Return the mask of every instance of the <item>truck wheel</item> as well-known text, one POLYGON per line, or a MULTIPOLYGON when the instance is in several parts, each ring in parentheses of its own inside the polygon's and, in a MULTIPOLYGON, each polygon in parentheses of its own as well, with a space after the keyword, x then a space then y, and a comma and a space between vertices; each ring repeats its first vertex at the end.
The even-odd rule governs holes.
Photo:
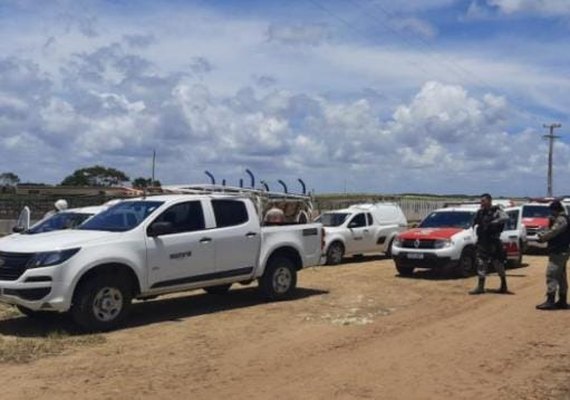
POLYGON ((86 331, 106 331, 115 328, 127 315, 131 305, 132 297, 132 291, 129 283, 124 281, 119 281, 116 276, 106 275, 99 275, 81 285, 76 292, 71 310, 72 317, 77 324, 86 331))
POLYGON ((259 287, 263 295, 270 300, 279 300, 284 299, 290 296, 296 288, 297 274, 295 263, 290 258, 278 256, 269 260, 264 273, 259 280, 259 287))
POLYGON ((228 292, 232 284, 223 284, 225 285, 220 285, 208 287, 204 288, 204 292, 205 290, 208 294, 217 295, 222 295, 228 292))
POLYGON ((40 311, 32 310, 23 306, 17 305, 16 306, 16 307, 20 313, 24 314, 25 316, 33 319, 42 320, 48 319, 48 318, 52 317, 58 313, 47 311, 40 311))
POLYGON ((400 276, 404 276, 407 277, 412 276, 414 271, 414 267, 401 265, 400 264, 396 264, 396 268, 400 276))
POLYGON ((333 242, 329 247, 326 254, 326 264, 329 265, 337 265, 341 263, 344 253, 344 246, 339 242, 333 242))
POLYGON ((475 273, 475 259, 473 251, 468 249, 464 249, 461 254, 457 267, 457 274, 460 277, 469 277, 475 273))

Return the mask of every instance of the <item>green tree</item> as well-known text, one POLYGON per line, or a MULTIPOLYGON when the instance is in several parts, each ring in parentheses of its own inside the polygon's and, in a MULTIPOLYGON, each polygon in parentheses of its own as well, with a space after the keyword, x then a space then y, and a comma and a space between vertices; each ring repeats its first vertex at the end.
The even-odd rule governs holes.
POLYGON ((105 187, 121 185, 129 181, 129 177, 122 171, 109 167, 104 167, 96 164, 95 166, 78 169, 64 179, 60 184, 64 186, 88 186, 105 187))
POLYGON ((20 182, 20 178, 15 174, 11 172, 0 173, 0 186, 15 186, 20 182))
POLYGON ((152 183, 152 179, 150 178, 138 177, 132 181, 132 185, 134 188, 141 189, 151 186, 156 187, 160 187, 161 185, 160 181, 156 180, 155 180, 153 185, 152 183))

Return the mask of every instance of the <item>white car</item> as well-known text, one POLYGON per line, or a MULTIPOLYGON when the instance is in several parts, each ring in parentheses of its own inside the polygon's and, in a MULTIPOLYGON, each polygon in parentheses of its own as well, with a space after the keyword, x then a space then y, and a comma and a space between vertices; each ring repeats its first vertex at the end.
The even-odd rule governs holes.
MULTIPOLYGON (((399 234, 395 239, 392 248, 392 256, 399 274, 403 276, 410 276, 416 268, 438 269, 461 276, 469 276, 475 272, 475 248, 477 237, 475 230, 471 226, 478 208, 472 207, 451 207, 436 210, 428 215, 418 227, 399 234)), ((516 263, 521 261, 521 251, 518 240, 518 229, 510 229, 511 225, 507 224, 506 229, 502 232, 501 238, 509 259, 516 263)), ((507 213, 516 214, 516 210, 506 209, 507 213)))
POLYGON ((16 231, 14 232, 26 235, 30 235, 49 232, 57 230, 72 229, 80 225, 93 216, 108 208, 109 207, 102 205, 104 206, 96 206, 67 209, 56 213, 37 222, 28 229, 21 232, 16 231))
POLYGON ((260 289, 266 298, 277 300, 290 296, 296 287, 297 270, 318 264, 322 253, 322 228, 320 224, 307 224, 261 227, 256 208, 251 199, 239 196, 217 195, 163 195, 123 201, 96 215, 76 229, 54 231, 38 235, 16 235, 8 237, 0 243, 0 301, 18 306, 21 311, 31 316, 48 311, 69 312, 77 324, 88 330, 106 330, 114 327, 125 317, 133 298, 143 299, 174 292, 202 288, 211 293, 224 293, 234 283, 248 283, 258 279, 260 289))
POLYGON ((368 204, 354 205, 346 209, 325 212, 317 219, 323 224, 325 232, 325 244, 326 264, 333 265, 340 263, 344 256, 357 255, 368 253, 384 253, 390 256, 391 244, 397 234, 407 229, 407 220, 399 206, 392 203, 368 204))

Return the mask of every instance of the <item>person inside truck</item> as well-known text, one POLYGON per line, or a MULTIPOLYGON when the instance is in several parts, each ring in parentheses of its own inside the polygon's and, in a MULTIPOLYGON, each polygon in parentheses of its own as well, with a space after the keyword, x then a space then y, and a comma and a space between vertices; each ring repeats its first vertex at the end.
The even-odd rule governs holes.
POLYGON ((269 209, 266 214, 264 219, 265 225, 279 225, 284 223, 285 221, 285 217, 284 213, 281 209, 274 207, 270 209, 269 209))

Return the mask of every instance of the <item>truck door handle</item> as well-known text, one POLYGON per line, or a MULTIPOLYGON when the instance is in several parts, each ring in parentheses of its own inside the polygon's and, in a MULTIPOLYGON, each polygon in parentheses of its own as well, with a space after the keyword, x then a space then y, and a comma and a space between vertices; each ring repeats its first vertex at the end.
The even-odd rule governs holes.
POLYGON ((370 231, 368 229, 364 229, 364 232, 367 233, 370 231))
POLYGON ((258 234, 255 232, 247 232, 245 236, 249 238, 252 237, 254 237, 258 234))
POLYGON ((205 237, 199 240, 201 241, 198 242, 203 243, 208 243, 212 241, 212 238, 208 237, 205 237))

